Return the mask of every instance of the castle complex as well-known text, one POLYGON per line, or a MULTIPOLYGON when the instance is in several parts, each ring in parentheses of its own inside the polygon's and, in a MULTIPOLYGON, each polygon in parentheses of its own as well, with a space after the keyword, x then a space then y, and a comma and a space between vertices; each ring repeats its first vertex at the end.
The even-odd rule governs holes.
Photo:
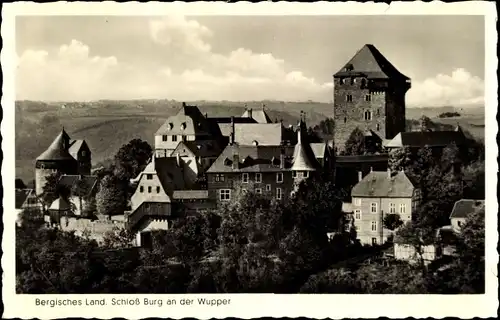
MULTIPOLYGON (((286 126, 281 122, 272 122, 264 107, 258 110, 247 109, 240 117, 210 117, 200 111, 198 107, 183 103, 177 114, 168 118, 155 134, 153 154, 145 169, 131 181, 134 191, 130 199, 130 209, 124 216, 125 225, 138 235, 138 244, 146 242, 148 232, 155 229, 168 229, 171 222, 179 214, 209 209, 232 200, 239 191, 251 190, 279 201, 291 196, 301 181, 334 170, 334 161, 341 165, 339 177, 347 182, 346 168, 353 165, 355 173, 362 170, 359 163, 369 164, 370 172, 364 179, 360 171, 357 184, 352 190, 354 219, 363 242, 374 244, 384 242, 388 234, 382 229, 383 212, 400 212, 408 221, 418 197, 414 187, 403 172, 398 174, 371 172, 378 163, 387 166, 387 155, 366 155, 356 158, 338 156, 351 133, 358 127, 366 137, 377 138, 386 148, 419 147, 416 142, 443 147, 451 143, 461 143, 464 133, 460 130, 445 132, 405 132, 405 95, 412 85, 410 79, 401 73, 370 43, 361 48, 334 77, 334 134, 333 149, 328 142, 312 143, 308 140, 305 118, 302 114, 296 126, 286 126), (402 185, 409 191, 404 194, 395 193, 402 185), (392 190, 383 195, 375 194, 375 190, 392 190)), ((55 172, 62 173, 61 183, 70 187, 84 182, 94 190, 97 178, 90 176, 91 152, 85 140, 72 140, 63 128, 47 150, 36 159, 36 196, 42 195, 47 176, 55 172)), ((58 199, 58 211, 62 202, 58 199)), ((80 212, 84 205, 80 200, 80 212)))

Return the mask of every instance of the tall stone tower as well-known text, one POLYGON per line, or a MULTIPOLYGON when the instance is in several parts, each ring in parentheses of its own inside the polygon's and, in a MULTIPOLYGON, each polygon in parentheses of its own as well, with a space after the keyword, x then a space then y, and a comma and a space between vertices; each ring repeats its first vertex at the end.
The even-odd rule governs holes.
POLYGON ((411 80, 400 72, 371 44, 365 44, 346 65, 334 75, 334 119, 335 123, 334 138, 334 147, 337 152, 343 150, 346 141, 353 130, 357 127, 364 132, 378 135, 381 140, 391 139, 400 132, 405 131, 405 95, 411 86, 411 80))
POLYGON ((70 138, 63 128, 57 137, 56 137, 47 150, 46 150, 36 159, 35 172, 36 194, 40 196, 43 192, 43 188, 46 182, 46 178, 51 174, 57 172, 64 174, 78 174, 78 162, 68 151, 70 144, 70 138))

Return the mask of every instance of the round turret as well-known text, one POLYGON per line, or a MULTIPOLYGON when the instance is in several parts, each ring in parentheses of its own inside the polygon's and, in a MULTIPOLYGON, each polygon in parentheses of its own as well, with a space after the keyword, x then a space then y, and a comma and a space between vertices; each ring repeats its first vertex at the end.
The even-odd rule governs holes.
POLYGON ((69 135, 63 129, 50 145, 48 149, 43 152, 36 160, 35 169, 36 193, 38 195, 43 194, 43 188, 46 182, 46 178, 50 175, 57 172, 64 174, 77 174, 78 162, 70 155, 68 151, 70 139, 69 135))

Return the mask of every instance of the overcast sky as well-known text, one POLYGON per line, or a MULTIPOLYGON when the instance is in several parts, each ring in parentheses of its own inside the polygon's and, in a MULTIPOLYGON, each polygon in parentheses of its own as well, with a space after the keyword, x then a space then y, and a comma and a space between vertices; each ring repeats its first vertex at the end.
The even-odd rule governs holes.
POLYGON ((373 44, 403 73, 412 79, 412 88, 406 97, 409 106, 461 105, 482 104, 484 99, 484 20, 482 16, 252 16, 242 17, 218 16, 187 17, 181 16, 153 17, 48 17, 18 17, 16 21, 16 47, 19 65, 16 82, 17 98, 37 100, 80 100, 161 98, 181 100, 256 100, 271 99, 291 101, 303 100, 332 101, 332 74, 339 70, 365 43, 373 44))

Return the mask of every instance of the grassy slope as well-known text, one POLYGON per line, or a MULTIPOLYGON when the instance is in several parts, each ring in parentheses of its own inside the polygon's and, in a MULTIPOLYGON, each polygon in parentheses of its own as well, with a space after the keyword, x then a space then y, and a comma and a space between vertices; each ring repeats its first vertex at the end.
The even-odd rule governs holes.
MULTIPOLYGON (((180 108, 180 103, 167 100, 138 100, 136 101, 100 101, 85 103, 65 103, 66 108, 61 108, 62 103, 47 103, 32 101, 16 101, 16 176, 26 181, 34 178, 34 159, 46 149, 63 126, 73 139, 85 139, 92 151, 94 165, 112 157, 121 146, 134 138, 140 138, 154 145, 154 133, 168 117, 175 114, 180 108)), ((301 111, 306 112, 306 120, 309 126, 313 126, 327 117, 331 117, 333 109, 331 104, 310 102, 299 103, 295 102, 265 101, 267 111, 272 120, 281 119, 286 125, 297 123, 301 111)), ((484 114, 463 115, 459 118, 438 119, 437 115, 444 111, 438 108, 425 108, 413 109, 409 108, 407 112, 407 119, 417 119, 423 114, 428 115, 434 121, 455 125, 458 121, 463 127, 479 137, 484 137, 484 114)), ((202 113, 206 113, 210 116, 238 116, 243 113, 245 105, 254 109, 261 108, 263 102, 226 102, 191 101, 187 103, 198 105, 202 113)))

